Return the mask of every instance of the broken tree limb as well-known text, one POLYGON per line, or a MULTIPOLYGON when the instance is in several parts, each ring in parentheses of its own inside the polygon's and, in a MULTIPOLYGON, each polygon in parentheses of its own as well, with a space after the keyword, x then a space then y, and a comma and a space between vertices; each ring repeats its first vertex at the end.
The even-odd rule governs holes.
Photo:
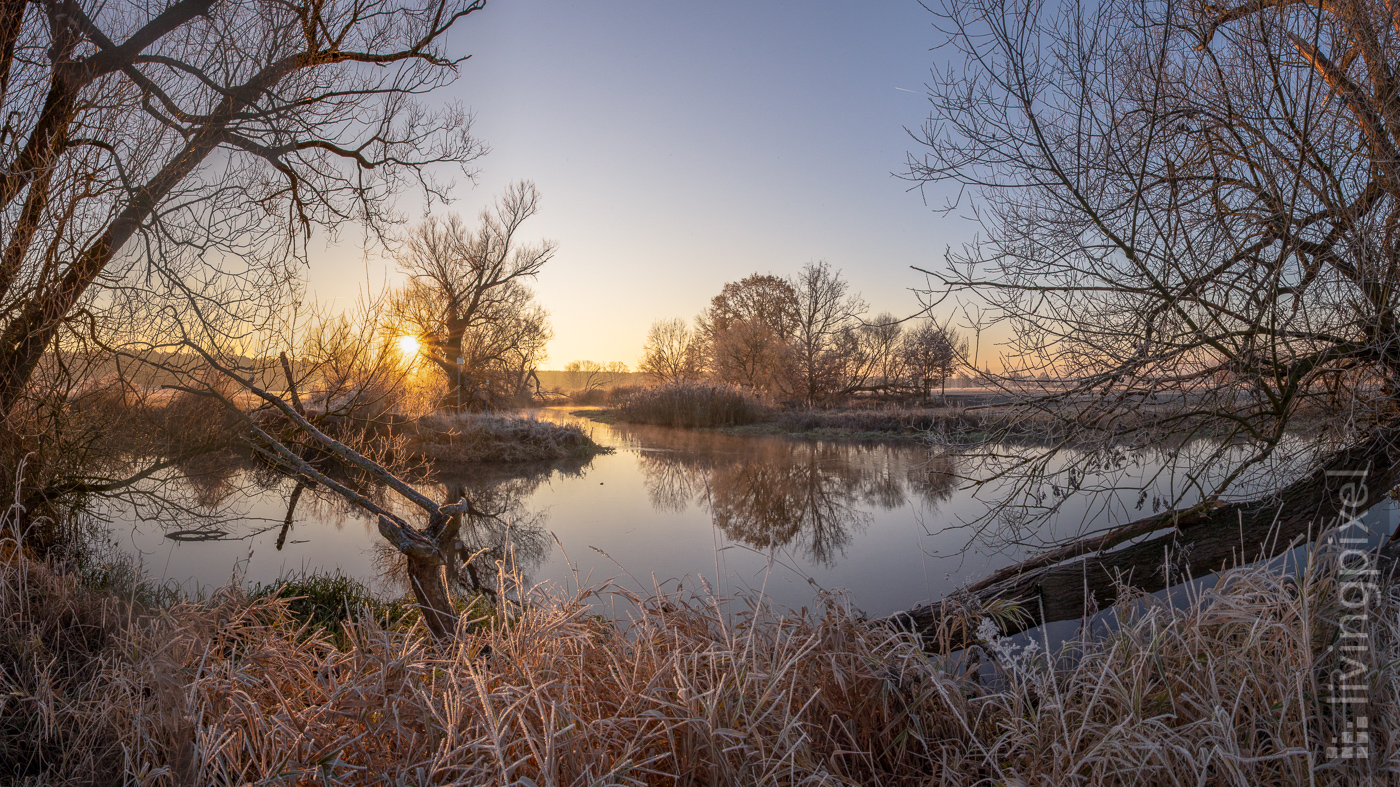
POLYGON ((422 562, 442 562, 442 557, 439 552, 436 542, 413 528, 394 521, 381 514, 378 518, 378 529, 381 535, 399 551, 412 559, 422 562))
POLYGON ((926 648, 941 651, 955 650, 972 644, 977 622, 957 619, 1000 605, 1015 604, 1021 614, 1001 619, 1002 634, 1011 635, 1049 622, 1077 619, 1114 604, 1124 586, 1151 593, 1187 579, 1276 556, 1338 524, 1339 517, 1355 509, 1344 501, 1355 500, 1363 484, 1368 498, 1361 510, 1382 500, 1386 492, 1400 482, 1400 433, 1385 429, 1331 456, 1311 473, 1272 494, 1247 501, 1214 504, 1142 519, 1032 558, 997 572, 941 600, 890 616, 884 621, 900 629, 921 633, 926 648), (1122 544, 1169 527, 1171 532, 1126 546, 1122 544))
POLYGON ((346 445, 325 434, 308 420, 302 416, 285 400, 257 386, 250 380, 245 380, 221 364, 197 345, 190 342, 189 346, 199 354, 216 370, 236 381, 250 392, 277 408, 297 426, 318 443, 323 450, 343 463, 361 470, 410 501, 433 517, 445 516, 440 510, 439 504, 424 495, 377 463, 346 445))
MULTIPOLYGON (((216 392, 210 392, 241 416, 252 433, 265 444, 259 450, 274 462, 310 482, 320 483, 353 504, 377 516, 379 532, 406 558, 410 584, 426 625, 436 639, 453 637, 458 617, 451 600, 447 568, 456 553, 456 540, 462 513, 485 516, 464 499, 446 506, 440 505, 374 461, 325 434, 307 419, 302 409, 242 378, 195 344, 186 343, 212 367, 276 408, 299 429, 313 439, 323 452, 345 465, 359 470, 398 493, 424 511, 428 517, 428 525, 422 532, 410 526, 400 518, 351 489, 327 477, 260 427, 235 404, 216 392)), ((291 385, 290 367, 283 356, 284 369, 291 385)))
POLYGON ((294 409, 299 414, 304 418, 308 417, 300 398, 292 368, 285 352, 279 353, 280 361, 287 381, 288 389, 288 394, 294 409))

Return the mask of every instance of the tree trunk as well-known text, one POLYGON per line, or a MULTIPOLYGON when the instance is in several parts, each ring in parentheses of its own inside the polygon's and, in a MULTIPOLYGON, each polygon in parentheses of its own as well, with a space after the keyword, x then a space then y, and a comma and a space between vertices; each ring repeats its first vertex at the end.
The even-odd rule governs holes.
MULTIPOLYGON (((114 257, 146 223, 171 190, 189 176, 222 141, 227 125, 237 111, 287 71, 287 64, 277 64, 226 96, 204 124, 190 135, 184 147, 167 162, 151 180, 132 191, 123 208, 49 289, 30 300, 0 335, 0 418, 6 417, 31 377, 63 321, 114 257)), ((7 180, 4 190, 14 185, 7 180)))
MULTIPOLYGON (((270 451, 269 459, 281 462, 303 479, 321 484, 353 504, 378 515, 378 528, 382 536, 407 557, 410 583, 426 624, 434 637, 440 639, 454 637, 457 614, 452 604, 445 568, 457 557, 456 543, 462 515, 457 507, 440 505, 362 454, 326 435, 283 399, 238 376, 197 345, 191 344, 191 348, 216 370, 241 384, 244 388, 273 405, 297 427, 314 440, 326 454, 373 477, 416 505, 429 515, 428 527, 420 531, 358 493, 321 473, 243 414, 247 428, 262 439, 270 451)), ((225 398, 225 404, 241 414, 242 410, 225 398)))
POLYGON ((1335 525, 1345 509, 1343 489, 1349 484, 1364 484, 1368 498, 1361 511, 1382 500, 1400 480, 1400 433, 1387 430, 1333 456, 1313 473, 1269 496, 1245 502, 1199 507, 1142 519, 1001 570, 947 598, 890 616, 886 621, 899 628, 922 633, 926 649, 945 652, 969 646, 978 621, 955 620, 994 601, 1018 601, 1024 614, 1020 620, 1003 625, 1002 634, 1011 635, 1053 621, 1078 619, 1114 604, 1123 584, 1150 593, 1207 573, 1273 557, 1335 525), (1174 526, 1172 532, 1110 552, 1103 552, 1128 541, 1174 526))
POLYGON ((446 568, 442 560, 419 560, 410 555, 407 564, 410 583, 423 620, 436 640, 453 638, 458 617, 452 602, 447 580, 446 568))
MULTIPOLYGON (((167 160, 148 182, 132 188, 121 208, 107 226, 44 292, 27 301, 0 334, 0 419, 7 417, 57 333, 60 325, 125 244, 148 223, 162 201, 220 145, 225 142, 228 126, 244 108, 293 72, 316 64, 315 58, 285 57, 265 66, 242 84, 222 91, 223 97, 200 124, 185 131, 186 144, 167 160)), ((57 75, 38 127, 6 176, 0 178, 0 205, 7 205, 55 153, 72 120, 79 84, 67 84, 67 76, 57 75)), ((206 13, 213 0, 185 0, 167 8, 146 26, 142 47, 194 17, 206 13)), ((90 57, 85 80, 122 67, 121 59, 138 53, 121 47, 90 57)), ((77 64, 67 63, 61 67, 78 68, 77 64)))
POLYGON ((425 624, 435 639, 449 639, 454 636, 458 615, 452 603, 446 568, 455 555, 452 543, 456 537, 456 528, 452 522, 461 520, 460 515, 450 518, 443 517, 428 526, 426 533, 398 524, 383 516, 379 517, 379 529, 382 535, 405 556, 410 584, 425 624))

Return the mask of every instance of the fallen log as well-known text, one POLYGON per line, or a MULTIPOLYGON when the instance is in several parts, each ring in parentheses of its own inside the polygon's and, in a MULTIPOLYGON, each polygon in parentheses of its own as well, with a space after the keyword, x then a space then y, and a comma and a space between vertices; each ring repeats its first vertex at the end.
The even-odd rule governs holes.
POLYGON ((1337 522, 1362 487, 1354 487, 1349 498, 1344 492, 1346 485, 1363 485, 1368 497, 1361 511, 1380 501, 1400 480, 1400 432, 1385 430, 1331 456, 1308 475, 1267 496, 1247 501, 1225 503, 1212 501, 1191 508, 1148 517, 1057 548, 998 571, 940 600, 889 616, 884 622, 901 629, 920 633, 927 651, 945 652, 972 645, 982 610, 1002 610, 996 617, 1003 635, 1015 634, 1050 622, 1079 619, 1112 605, 1126 586, 1150 593, 1186 579, 1273 557, 1302 541, 1310 541, 1337 522), (1167 529, 1171 531, 1133 544, 1128 542, 1167 529))

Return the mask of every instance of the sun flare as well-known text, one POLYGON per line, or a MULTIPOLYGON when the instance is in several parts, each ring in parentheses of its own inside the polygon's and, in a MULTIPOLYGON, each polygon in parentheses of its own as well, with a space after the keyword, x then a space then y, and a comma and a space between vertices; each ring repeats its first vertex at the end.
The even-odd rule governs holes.
POLYGON ((400 350, 404 355, 409 357, 416 356, 420 349, 421 345, 417 337, 407 335, 398 337, 397 341, 400 350))

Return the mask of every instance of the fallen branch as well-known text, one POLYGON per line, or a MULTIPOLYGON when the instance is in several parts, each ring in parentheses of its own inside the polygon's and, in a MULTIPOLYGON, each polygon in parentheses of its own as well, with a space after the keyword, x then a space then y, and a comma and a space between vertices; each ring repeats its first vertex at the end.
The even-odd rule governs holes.
POLYGON ((946 652, 970 645, 977 622, 959 619, 983 610, 1013 604, 1022 614, 999 620, 1004 636, 1054 621, 1080 619, 1114 604, 1124 586, 1151 593, 1194 577, 1277 556, 1301 541, 1312 541, 1337 522, 1344 509, 1342 487, 1362 480, 1372 492, 1369 504, 1377 503, 1400 479, 1400 435, 1386 430, 1333 455, 1309 475, 1263 498, 1233 503, 1216 502, 1138 520, 1055 549, 1000 570, 941 600, 889 616, 884 621, 897 628, 921 633, 926 649, 946 652), (1127 546, 1122 545, 1167 528, 1172 532, 1127 546))
MULTIPOLYGON (((278 409, 294 425, 314 440, 320 449, 344 465, 358 470, 403 496, 427 514, 428 526, 421 531, 407 524, 403 519, 346 486, 328 477, 259 426, 230 400, 215 391, 209 392, 241 416, 261 444, 256 449, 271 461, 305 480, 321 484, 347 501, 376 516, 380 534, 407 558, 410 583, 426 624, 435 637, 442 639, 452 637, 458 618, 451 601, 446 570, 452 564, 462 514, 489 516, 464 499, 448 505, 440 505, 376 462, 324 433, 308 420, 299 409, 221 364, 199 346, 185 342, 214 369, 278 409)), ((284 371, 291 372, 283 355, 284 371)))

